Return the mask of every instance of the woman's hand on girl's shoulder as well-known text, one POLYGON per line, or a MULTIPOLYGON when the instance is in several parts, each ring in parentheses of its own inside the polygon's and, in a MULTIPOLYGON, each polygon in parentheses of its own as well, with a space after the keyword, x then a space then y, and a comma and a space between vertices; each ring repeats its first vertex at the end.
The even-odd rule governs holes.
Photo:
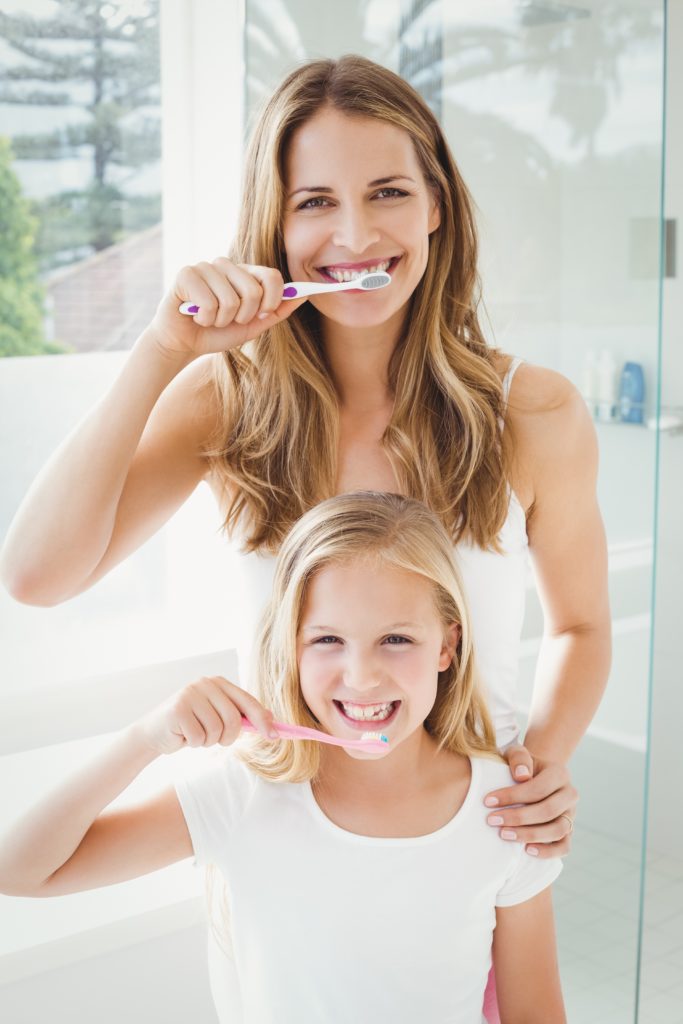
POLYGON ((281 272, 275 268, 246 264, 236 264, 224 256, 210 262, 206 261, 183 267, 159 305, 149 330, 161 352, 174 358, 194 358, 205 354, 225 351, 244 344, 292 314, 307 298, 283 300, 284 281, 281 272), (189 300, 200 308, 194 316, 181 314, 178 307, 189 300))
POLYGON ((209 747, 217 744, 228 746, 235 742, 241 732, 243 715, 267 737, 270 731, 274 715, 250 694, 222 676, 201 678, 185 687, 134 724, 144 744, 155 754, 171 754, 184 747, 209 747))
POLYGON ((567 855, 571 848, 571 837, 579 794, 572 784, 567 766, 561 763, 533 757, 527 748, 520 744, 512 744, 502 753, 514 778, 521 781, 512 786, 492 791, 486 795, 484 802, 489 809, 487 821, 493 827, 497 827, 502 840, 524 843, 526 852, 541 859, 567 855))

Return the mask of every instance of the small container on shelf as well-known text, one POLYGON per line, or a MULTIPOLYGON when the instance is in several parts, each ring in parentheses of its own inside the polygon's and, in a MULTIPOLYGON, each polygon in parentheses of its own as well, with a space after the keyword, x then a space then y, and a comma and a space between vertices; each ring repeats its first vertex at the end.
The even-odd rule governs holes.
POLYGON ((622 370, 619 397, 619 409, 621 421, 631 423, 644 423, 644 409, 645 387, 643 368, 638 362, 626 362, 622 370))

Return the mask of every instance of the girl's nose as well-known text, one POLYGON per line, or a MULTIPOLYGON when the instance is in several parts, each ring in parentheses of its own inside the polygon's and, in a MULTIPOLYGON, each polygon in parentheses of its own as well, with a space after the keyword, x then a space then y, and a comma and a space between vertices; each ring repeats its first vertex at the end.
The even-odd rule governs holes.
POLYGON ((370 659, 352 655, 349 659, 344 672, 344 683, 349 693, 353 693, 359 696, 367 695, 382 685, 382 680, 380 674, 373 666, 370 659))

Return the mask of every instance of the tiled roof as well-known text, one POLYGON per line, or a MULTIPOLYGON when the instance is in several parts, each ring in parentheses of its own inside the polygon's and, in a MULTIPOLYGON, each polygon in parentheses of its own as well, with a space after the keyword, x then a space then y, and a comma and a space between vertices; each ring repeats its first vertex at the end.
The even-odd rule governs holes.
POLYGON ((79 262, 49 274, 45 282, 52 340, 80 352, 129 349, 143 329, 153 317, 163 292, 162 263, 162 225, 158 224, 79 262))

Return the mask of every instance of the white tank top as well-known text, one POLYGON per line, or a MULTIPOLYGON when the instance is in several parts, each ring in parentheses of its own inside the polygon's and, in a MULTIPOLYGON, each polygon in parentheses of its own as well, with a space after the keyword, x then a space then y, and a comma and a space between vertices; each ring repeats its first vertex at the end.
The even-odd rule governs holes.
MULTIPOLYGON (((516 740, 519 734, 516 711, 519 650, 524 613, 528 550, 525 511, 510 487, 507 517, 498 536, 503 554, 481 548, 470 541, 460 541, 455 547, 471 617, 475 656, 495 730, 499 750, 516 740)), ((276 557, 253 552, 239 554, 235 582, 240 598, 237 651, 238 658, 239 686, 255 693, 250 676, 253 643, 259 623, 272 589, 276 557)), ((514 358, 503 380, 503 399, 506 406, 513 375, 523 360, 514 358)), ((236 533, 233 543, 239 543, 236 533)))

